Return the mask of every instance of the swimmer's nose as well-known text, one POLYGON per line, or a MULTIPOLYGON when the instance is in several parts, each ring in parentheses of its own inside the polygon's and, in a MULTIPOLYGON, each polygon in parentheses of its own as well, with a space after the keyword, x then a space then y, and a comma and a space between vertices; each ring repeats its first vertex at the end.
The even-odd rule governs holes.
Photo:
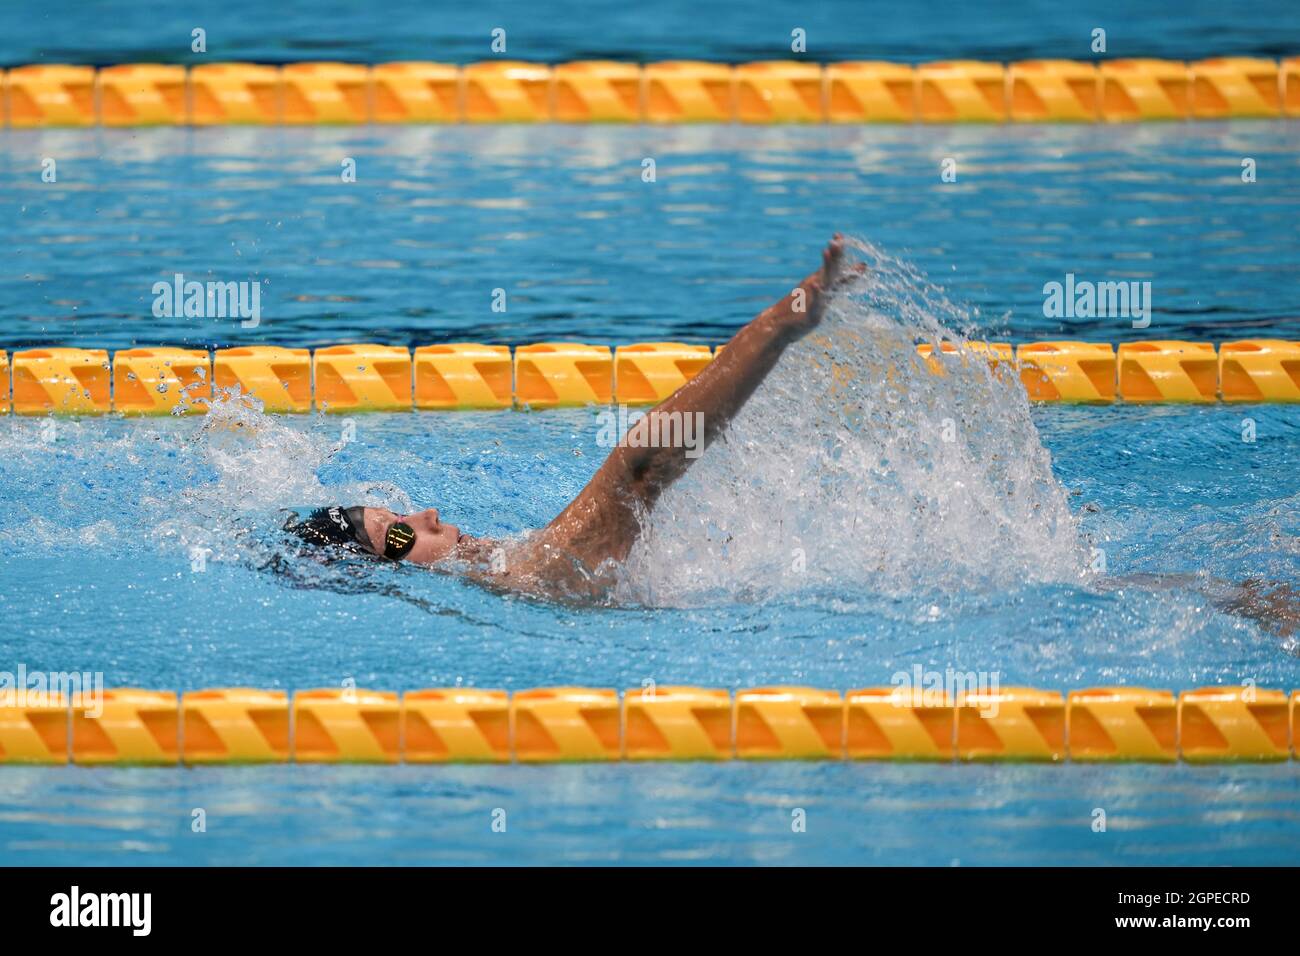
MULTIPOLYGON (((440 516, 437 509, 430 508, 418 514, 426 516, 434 531, 440 527, 440 516)), ((396 516, 398 521, 408 521, 413 515, 396 516)))

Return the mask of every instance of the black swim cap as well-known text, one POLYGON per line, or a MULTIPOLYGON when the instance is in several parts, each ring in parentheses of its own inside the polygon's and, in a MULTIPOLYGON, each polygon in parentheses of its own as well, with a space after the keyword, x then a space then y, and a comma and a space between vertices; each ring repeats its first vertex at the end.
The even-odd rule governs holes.
POLYGON ((360 506, 345 508, 340 506, 315 509, 304 519, 299 520, 295 514, 285 525, 285 529, 310 543, 321 545, 332 545, 348 547, 359 547, 370 553, 375 553, 364 527, 364 508, 360 506))
MULTIPOLYGON (((371 542, 364 526, 364 506, 348 507, 332 506, 314 510, 304 519, 291 517, 284 528, 309 543, 355 548, 359 547, 367 553, 378 554, 371 542)), ((387 529, 382 555, 397 562, 406 557, 414 546, 416 535, 412 527, 404 522, 396 522, 387 529)))

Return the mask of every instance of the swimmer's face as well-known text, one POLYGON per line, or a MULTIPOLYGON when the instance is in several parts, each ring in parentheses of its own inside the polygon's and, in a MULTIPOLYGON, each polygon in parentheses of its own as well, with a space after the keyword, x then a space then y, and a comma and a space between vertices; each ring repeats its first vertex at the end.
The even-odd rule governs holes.
POLYGON ((458 528, 440 521, 437 509, 429 509, 401 516, 387 509, 367 507, 364 512, 364 522, 367 535, 379 554, 383 554, 384 542, 388 529, 397 522, 404 522, 415 531, 415 542, 410 552, 403 560, 421 564, 430 564, 446 558, 455 548, 461 536, 458 528))

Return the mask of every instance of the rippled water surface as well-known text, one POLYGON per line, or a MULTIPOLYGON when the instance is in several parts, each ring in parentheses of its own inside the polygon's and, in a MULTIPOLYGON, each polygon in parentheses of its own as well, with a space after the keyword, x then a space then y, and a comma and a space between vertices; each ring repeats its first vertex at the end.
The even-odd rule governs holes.
POLYGON ((10 253, 0 265, 0 307, 6 345, 252 344, 314 345, 367 340, 411 344, 471 339, 516 343, 576 336, 614 344, 660 338, 719 343, 813 266, 818 249, 836 228, 863 236, 926 271, 958 301, 977 309, 974 328, 994 335, 1091 338, 1300 336, 1300 123, 1236 122, 1107 127, 907 128, 642 128, 540 127, 376 129, 11 131, 0 137, 0 238, 10 253), (178 273, 200 281, 261 281, 262 324, 250 330, 228 320, 155 319, 153 285, 178 273), (1088 281, 1151 281, 1151 327, 1137 331, 1128 319, 1046 319, 1042 286, 1071 274, 1088 281), (1242 157, 1256 160, 1257 183, 1242 183, 1242 157), (43 183, 41 160, 55 159, 58 183, 43 183), (955 159, 957 182, 941 183, 941 162, 955 159), (357 182, 341 182, 342 161, 356 160, 357 182), (642 181, 645 158, 655 159, 655 183, 642 181), (507 312, 491 310, 497 288, 505 290, 507 312))
MULTIPOLYGON (((1079 568, 1103 552, 1108 570, 1300 583, 1296 483, 1300 414, 1294 407, 1029 408, 1009 390, 955 376, 892 395, 866 374, 844 395, 819 392, 814 342, 757 396, 749 417, 670 500, 635 570, 643 588, 618 607, 570 608, 500 597, 420 569, 365 569, 360 593, 332 571, 293 576, 262 570, 278 506, 365 496, 399 505, 434 505, 471 533, 513 535, 550 520, 600 463, 597 410, 357 416, 351 443, 338 416, 280 420, 230 411, 223 429, 191 419, 0 420, 0 668, 103 670, 107 684, 155 687, 484 686, 803 683, 836 688, 881 684, 911 666, 999 672, 1001 683, 1062 688, 1123 681, 1175 688, 1252 679, 1264 686, 1300 687, 1296 640, 1215 608, 1195 587, 1105 590, 1079 568), (813 573, 791 580, 784 563, 799 545, 813 573), (935 429, 950 416, 964 436, 951 453, 935 429), (817 508, 798 489, 802 480, 826 481, 817 508), (193 547, 210 549, 205 572, 190 569, 193 547)), ((897 367, 907 335, 936 321, 1008 340, 1300 337, 1300 126, 1241 122, 1106 128, 173 130, 0 134, 0 346, 81 345, 489 341, 720 341, 809 270, 832 230, 857 234, 923 272, 953 304, 872 326, 888 296, 835 329, 875 329, 855 368, 897 367), (153 318, 151 286, 173 275, 263 282, 263 324, 153 318), (1041 287, 1066 275, 1152 282, 1152 327, 1136 331, 1128 318, 1045 319, 1041 287), (57 159, 58 183, 40 181, 44 157, 57 159), (357 183, 339 181, 342 159, 357 160, 357 183), (1241 182, 1242 158, 1256 159, 1258 182, 1241 182), (946 157, 957 159, 957 183, 939 181, 946 157), (494 288, 507 290, 508 311, 490 311, 494 288), (644 158, 656 159, 656 182, 642 181, 644 158)), ((628 862, 1293 863, 1300 859, 1296 763, 1264 768, 921 767, 813 765, 521 768, 6 769, 0 776, 0 840, 6 862, 628 862), (508 836, 489 832, 494 807, 508 810, 508 836), (208 834, 189 832, 191 809, 208 810, 208 834), (793 808, 809 810, 808 833, 789 832, 793 808), (1108 834, 1089 828, 1097 806, 1108 809, 1108 834)), ((22 32, 4 40, 9 59, 32 59, 22 32)))
POLYGON ((1300 18, 1290 0, 1257 0, 1245 10, 1211 0, 1158 0, 1137 5, 1121 0, 1003 0, 994 4, 937 0, 923 5, 874 0, 831 0, 815 4, 784 0, 742 4, 721 0, 671 0, 631 5, 613 0, 544 0, 527 4, 498 0, 470 4, 433 0, 394 0, 367 6, 335 0, 232 1, 206 6, 147 7, 127 0, 50 0, 36 7, 14 3, 0 7, 0 65, 40 62, 202 62, 205 55, 191 53, 191 31, 199 26, 207 30, 207 58, 280 62, 309 59, 369 62, 408 59, 458 63, 489 58, 493 30, 504 30, 510 57, 548 62, 606 57, 636 61, 690 58, 736 62, 790 57, 792 29, 804 30, 807 59, 883 59, 907 61, 959 58, 1009 60, 1036 57, 1091 58, 1093 30, 1107 30, 1107 55, 1189 58, 1239 54, 1289 56, 1300 50, 1300 18))

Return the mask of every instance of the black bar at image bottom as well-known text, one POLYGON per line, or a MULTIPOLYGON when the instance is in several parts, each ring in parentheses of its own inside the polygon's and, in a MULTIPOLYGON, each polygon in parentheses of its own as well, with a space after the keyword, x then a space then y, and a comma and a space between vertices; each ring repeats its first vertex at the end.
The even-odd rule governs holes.
POLYGON ((1064 939, 1196 933, 1215 940, 1235 940, 1262 930, 1271 936, 1292 929, 1293 873, 1286 869, 1151 868, 879 869, 588 869, 475 868, 465 869, 152 868, 31 868, 0 870, 0 912, 7 942, 47 936, 53 941, 76 930, 81 939, 161 938, 175 941, 240 939, 253 932, 261 940, 338 942, 426 928, 440 924, 535 940, 542 931, 636 933, 680 922, 718 928, 729 940, 762 933, 769 924, 817 925, 861 921, 861 931, 882 920, 893 926, 969 927, 970 932, 1049 931, 1064 939))

